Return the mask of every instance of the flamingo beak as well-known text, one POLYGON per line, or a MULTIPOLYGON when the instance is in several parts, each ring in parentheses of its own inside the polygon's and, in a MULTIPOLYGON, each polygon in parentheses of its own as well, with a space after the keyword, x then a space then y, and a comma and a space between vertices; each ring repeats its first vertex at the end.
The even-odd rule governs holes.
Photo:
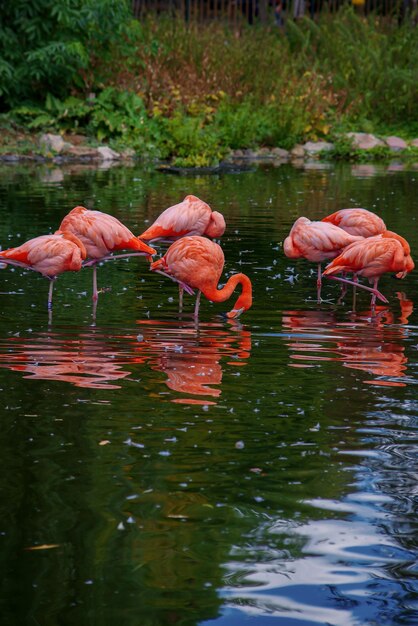
POLYGON ((235 319, 239 317, 244 311, 246 309, 242 308, 239 308, 241 309, 233 309, 225 315, 230 319, 235 319))

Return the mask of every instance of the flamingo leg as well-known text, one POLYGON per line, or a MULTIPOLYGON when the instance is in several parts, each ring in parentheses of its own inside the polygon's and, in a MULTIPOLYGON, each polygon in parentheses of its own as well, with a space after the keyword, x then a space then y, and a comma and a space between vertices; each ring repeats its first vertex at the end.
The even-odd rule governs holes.
POLYGON ((184 290, 181 284, 179 282, 179 313, 182 313, 183 307, 183 296, 184 290))
POLYGON ((327 276, 327 278, 350 284, 370 292, 375 295, 378 299, 385 303, 389 303, 387 299, 381 292, 374 288, 370 288, 366 286, 350 280, 341 278, 336 276, 327 276))
POLYGON ((93 299, 92 310, 92 326, 96 326, 96 322, 97 304, 97 299, 95 302, 93 299))
POLYGON ((47 306, 48 310, 52 310, 52 299, 53 289, 55 278, 56 277, 51 277, 50 280, 50 282, 48 294, 48 301, 47 306))
POLYGON ((94 259, 87 261, 83 262, 83 267, 86 267, 93 266, 99 262, 111 260, 115 260, 139 256, 150 256, 143 252, 138 252, 136 253, 129 253, 117 255, 110 255, 102 257, 99 259, 94 259))
POLYGON ((23 268, 23 269, 34 270, 31 266, 26 264, 22 262, 17 261, 1 257, 1 269, 5 269, 6 265, 10 265, 23 268))
MULTIPOLYGON (((341 286, 341 291, 340 300, 342 300, 345 296, 348 288, 346 283, 342 283, 341 286)), ((345 278, 346 276, 346 272, 342 272, 342 278, 345 278)))
POLYGON ((153 270, 154 272, 162 275, 172 280, 173 281, 178 283, 188 294, 193 295, 194 295, 194 292, 192 288, 188 285, 178 280, 174 277, 167 273, 160 270, 153 270))
MULTIPOLYGON (((346 283, 342 283, 341 286, 341 291, 340 296, 337 302, 338 304, 342 303, 347 291, 347 285, 346 283)), ((342 278, 345 278, 346 276, 346 272, 342 272, 342 278)))
POLYGON ((374 292, 371 299, 371 308, 374 309, 376 301, 376 293, 380 293, 377 291, 377 287, 379 279, 380 278, 375 278, 373 282, 373 286, 374 292))
POLYGON ((321 263, 318 263, 317 285, 317 303, 320 304, 321 302, 321 292, 322 280, 321 263))
POLYGON ((357 287, 358 282, 358 278, 357 274, 354 274, 353 278, 353 282, 356 284, 353 287, 353 311, 355 311, 356 305, 357 287))
POLYGON ((196 297, 196 302, 195 304, 194 317, 196 321, 198 319, 199 309, 200 303, 201 291, 199 290, 196 297))
POLYGON ((97 303, 98 297, 97 278, 97 266, 95 263, 93 266, 93 293, 92 298, 94 303, 97 303))

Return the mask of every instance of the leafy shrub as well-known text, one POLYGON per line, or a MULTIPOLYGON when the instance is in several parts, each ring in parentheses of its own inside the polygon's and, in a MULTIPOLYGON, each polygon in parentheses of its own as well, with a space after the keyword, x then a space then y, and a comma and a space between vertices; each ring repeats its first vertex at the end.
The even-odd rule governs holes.
POLYGON ((164 124, 167 134, 165 156, 170 156, 174 157, 174 164, 186 167, 197 167, 217 165, 229 149, 225 144, 221 144, 219 137, 212 125, 205 125, 205 120, 201 116, 195 117, 190 116, 178 111, 174 116, 165 120, 164 124))
POLYGON ((292 22, 288 32, 289 40, 293 54, 302 59, 315 70, 331 76, 335 91, 340 94, 341 110, 354 121, 371 120, 380 123, 399 123, 408 119, 412 122, 416 116, 418 104, 418 30, 410 23, 405 22, 402 26, 392 23, 380 23, 374 14, 366 19, 356 14, 351 7, 341 9, 337 16, 322 14, 318 26, 306 18, 297 24, 292 22))
POLYGON ((0 96, 4 108, 15 105, 22 100, 43 101, 47 93, 62 97, 68 95, 73 86, 83 87, 83 76, 80 70, 88 70, 95 56, 101 56, 102 60, 109 59, 108 50, 119 37, 128 20, 129 14, 127 0, 30 0, 15 0, 0 3, 0 96))

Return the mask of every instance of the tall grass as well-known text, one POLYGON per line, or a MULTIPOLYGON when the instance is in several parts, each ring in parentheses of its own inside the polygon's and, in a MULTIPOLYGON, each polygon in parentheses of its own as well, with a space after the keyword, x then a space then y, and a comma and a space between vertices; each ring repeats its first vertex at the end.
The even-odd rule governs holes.
POLYGON ((349 8, 332 15, 323 13, 317 23, 306 18, 296 23, 289 19, 285 30, 252 26, 241 28, 239 32, 227 28, 218 23, 186 25, 181 19, 149 19, 133 28, 128 57, 120 59, 123 69, 108 77, 112 83, 142 93, 150 109, 156 104, 167 114, 180 105, 204 101, 209 95, 223 91, 233 103, 249 102, 255 110, 268 104, 271 110, 276 109, 278 117, 287 116, 289 110, 300 119, 301 130, 309 125, 314 132, 321 133, 321 122, 325 117, 330 122, 343 118, 350 122, 369 120, 378 124, 406 124, 416 121, 418 104, 418 29, 408 22, 401 26, 381 22, 375 17, 363 18, 349 8))

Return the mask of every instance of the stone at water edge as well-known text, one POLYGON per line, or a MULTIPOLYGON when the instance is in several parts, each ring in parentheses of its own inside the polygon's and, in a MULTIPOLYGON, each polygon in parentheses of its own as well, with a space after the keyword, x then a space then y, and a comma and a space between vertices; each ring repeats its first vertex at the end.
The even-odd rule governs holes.
POLYGON ((388 147, 393 151, 401 151, 407 148, 407 144, 402 138, 395 136, 390 136, 384 139, 388 147))
POLYGON ((294 159, 299 159, 304 157, 305 155, 305 150, 303 146, 299 144, 297 144, 291 149, 290 154, 291 158, 294 159))
POLYGON ((120 159, 120 154, 117 152, 106 146, 102 146, 97 148, 98 156, 104 160, 116 160, 120 159))
POLYGON ((324 151, 330 151, 334 149, 334 144, 330 142, 320 141, 316 142, 308 141, 302 146, 306 152, 310 155, 314 155, 324 151))
POLYGON ((274 147, 271 151, 274 158, 279 159, 287 160, 288 159, 290 154, 288 150, 283 149, 279 147, 274 147))
POLYGON ((49 151, 60 153, 65 149, 70 147, 72 145, 64 140, 61 135, 47 133, 42 135, 39 139, 39 143, 41 147, 49 151))
POLYGON ((66 147, 64 151, 65 154, 73 157, 80 158, 95 160, 101 158, 96 148, 89 147, 80 145, 71 145, 70 143, 70 147, 66 147))
POLYGON ((371 134, 365 133, 360 133, 350 132, 345 135, 352 141, 353 147, 362 150, 369 150, 379 146, 385 146, 384 142, 371 134))

